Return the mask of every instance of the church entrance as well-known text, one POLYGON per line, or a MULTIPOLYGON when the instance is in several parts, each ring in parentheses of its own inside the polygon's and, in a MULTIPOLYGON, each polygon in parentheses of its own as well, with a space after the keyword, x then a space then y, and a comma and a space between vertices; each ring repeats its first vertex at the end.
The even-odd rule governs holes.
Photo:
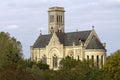
POLYGON ((58 49, 56 48, 52 48, 49 53, 50 61, 50 68, 56 70, 58 69, 59 65, 59 64, 60 58, 59 60, 60 56, 60 53, 58 49))

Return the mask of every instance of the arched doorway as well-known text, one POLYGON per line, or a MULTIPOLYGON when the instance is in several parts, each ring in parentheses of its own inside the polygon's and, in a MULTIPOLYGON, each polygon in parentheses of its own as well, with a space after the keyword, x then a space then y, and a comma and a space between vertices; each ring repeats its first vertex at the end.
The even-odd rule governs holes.
POLYGON ((49 62, 50 68, 56 70, 58 69, 60 60, 61 60, 60 56, 61 56, 60 52, 58 48, 52 48, 49 53, 49 57, 48 55, 50 61, 49 62))

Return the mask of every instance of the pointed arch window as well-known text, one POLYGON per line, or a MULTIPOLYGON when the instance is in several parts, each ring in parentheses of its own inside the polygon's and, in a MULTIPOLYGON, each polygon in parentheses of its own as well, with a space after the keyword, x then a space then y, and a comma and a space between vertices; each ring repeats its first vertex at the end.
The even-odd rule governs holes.
POLYGON ((47 64, 47 58, 45 54, 42 58, 42 63, 47 64))
POLYGON ((58 64, 58 59, 56 55, 54 55, 53 58, 53 68, 57 68, 58 64))
POLYGON ((89 61, 89 55, 87 55, 87 61, 89 61))

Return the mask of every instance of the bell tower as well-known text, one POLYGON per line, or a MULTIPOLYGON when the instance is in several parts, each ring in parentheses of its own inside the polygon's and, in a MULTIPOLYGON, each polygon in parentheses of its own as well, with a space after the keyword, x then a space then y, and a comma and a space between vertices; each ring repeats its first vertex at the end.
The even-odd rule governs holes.
POLYGON ((64 33, 64 13, 65 11, 63 7, 51 7, 50 9, 49 7, 48 14, 48 32, 51 34, 55 32, 62 33, 64 33))

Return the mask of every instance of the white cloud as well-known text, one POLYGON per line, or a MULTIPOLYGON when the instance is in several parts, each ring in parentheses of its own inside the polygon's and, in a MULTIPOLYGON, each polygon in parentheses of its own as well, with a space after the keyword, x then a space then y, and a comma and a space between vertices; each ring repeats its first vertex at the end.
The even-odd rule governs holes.
POLYGON ((1 26, 0 27, 0 31, 7 31, 8 32, 13 31, 19 28, 19 26, 17 25, 3 25, 1 26))
POLYGON ((11 30, 18 29, 20 27, 17 25, 9 25, 4 29, 11 30))

